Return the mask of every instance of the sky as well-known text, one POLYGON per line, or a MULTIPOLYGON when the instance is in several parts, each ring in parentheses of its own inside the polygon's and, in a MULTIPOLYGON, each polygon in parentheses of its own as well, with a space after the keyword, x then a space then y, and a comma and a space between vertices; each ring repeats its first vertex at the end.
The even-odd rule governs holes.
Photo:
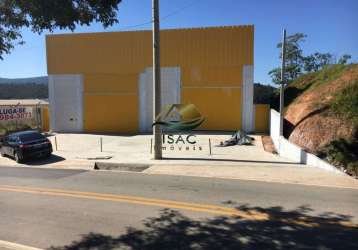
MULTIPOLYGON (((322 52, 328 52, 338 57, 345 53, 352 55, 354 62, 358 62, 358 0, 227 0, 160 0, 161 29, 236 25, 244 25, 253 24, 255 28, 254 65, 254 81, 266 84, 272 84, 268 73, 271 69, 280 65, 279 57, 279 50, 275 45, 281 40, 283 27, 287 30, 288 35, 300 32, 306 34, 307 38, 302 47, 304 54, 309 54, 317 51, 322 52)), ((8 55, 4 55, 4 60, 0 62, 0 77, 11 78, 17 78, 47 75, 45 39, 46 32, 40 35, 34 33, 29 29, 23 29, 22 32, 25 45, 19 45, 8 55)), ((151 0, 123 0, 119 6, 118 13, 119 23, 105 29, 98 23, 76 28, 75 32, 89 32, 135 30, 151 29, 151 0)), ((55 30, 54 34, 71 32, 67 30, 55 30)))

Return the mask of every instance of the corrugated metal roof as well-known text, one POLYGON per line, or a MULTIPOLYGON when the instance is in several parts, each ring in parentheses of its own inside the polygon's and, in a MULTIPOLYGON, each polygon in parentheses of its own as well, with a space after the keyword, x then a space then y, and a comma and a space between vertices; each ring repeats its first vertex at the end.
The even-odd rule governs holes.
MULTIPOLYGON (((46 36, 48 74, 115 74, 120 75, 139 74, 146 68, 152 66, 152 37, 150 32, 113 32, 109 33, 92 33, 46 36)), ((236 67, 240 72, 242 65, 253 65, 254 61, 253 54, 254 26, 232 26, 226 27, 182 29, 166 30, 161 33, 161 67, 172 67, 189 68, 194 70, 198 68, 208 68, 206 69, 236 67)), ((239 84, 242 82, 240 77, 235 81, 239 84)))
MULTIPOLYGON (((160 30, 161 32, 176 31, 181 31, 202 30, 208 30, 227 29, 248 28, 250 28, 254 26, 253 24, 247 24, 243 25, 233 25, 211 26, 203 26, 193 27, 171 28, 161 28, 160 30)), ((113 31, 91 32, 80 32, 68 33, 46 34, 45 37, 68 36, 76 36, 87 35, 100 34, 123 33, 152 33, 152 29, 143 29, 133 30, 130 29, 126 30, 113 31)))

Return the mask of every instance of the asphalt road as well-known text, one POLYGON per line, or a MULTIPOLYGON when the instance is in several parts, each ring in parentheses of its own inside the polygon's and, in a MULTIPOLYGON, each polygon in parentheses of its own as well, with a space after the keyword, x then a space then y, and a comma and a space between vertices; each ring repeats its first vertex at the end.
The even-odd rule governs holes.
POLYGON ((9 241, 41 248, 62 249, 293 249, 358 249, 358 190, 237 180, 154 175, 104 171, 58 170, 28 168, 0 167, 0 240, 9 241))

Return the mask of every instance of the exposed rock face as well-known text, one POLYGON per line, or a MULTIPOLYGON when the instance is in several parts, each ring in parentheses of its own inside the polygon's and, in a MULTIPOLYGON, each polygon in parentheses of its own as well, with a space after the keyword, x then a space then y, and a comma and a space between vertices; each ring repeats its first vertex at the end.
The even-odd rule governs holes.
POLYGON ((302 147, 310 152, 315 153, 322 147, 330 142, 339 138, 350 139, 354 136, 355 130, 353 122, 337 115, 330 108, 330 102, 334 97, 334 95, 353 83, 358 79, 358 65, 356 65, 331 82, 325 82, 314 88, 308 89, 298 97, 288 107, 286 111, 285 117, 291 124, 291 129, 288 140, 302 147))
POLYGON ((353 125, 343 121, 338 118, 330 116, 327 112, 323 112, 312 116, 299 123, 292 132, 289 137, 289 141, 290 141, 302 147, 308 151, 308 152, 315 153, 321 148, 330 142, 339 138, 343 138, 349 141, 354 135, 355 130, 353 125))

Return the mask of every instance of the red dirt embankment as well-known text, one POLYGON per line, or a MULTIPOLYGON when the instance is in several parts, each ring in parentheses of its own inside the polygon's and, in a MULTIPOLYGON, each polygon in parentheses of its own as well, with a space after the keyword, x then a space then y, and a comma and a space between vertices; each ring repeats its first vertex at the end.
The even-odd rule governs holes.
POLYGON ((301 92, 286 109, 285 117, 291 124, 288 140, 300 146, 309 152, 316 153, 324 146, 334 140, 341 138, 349 140, 354 136, 355 128, 353 121, 345 118, 333 112, 330 105, 332 100, 337 94, 347 87, 355 83, 358 78, 358 65, 353 65, 338 73, 333 77, 321 75, 318 79, 316 75, 308 75, 294 82, 289 88, 294 88, 301 92))

